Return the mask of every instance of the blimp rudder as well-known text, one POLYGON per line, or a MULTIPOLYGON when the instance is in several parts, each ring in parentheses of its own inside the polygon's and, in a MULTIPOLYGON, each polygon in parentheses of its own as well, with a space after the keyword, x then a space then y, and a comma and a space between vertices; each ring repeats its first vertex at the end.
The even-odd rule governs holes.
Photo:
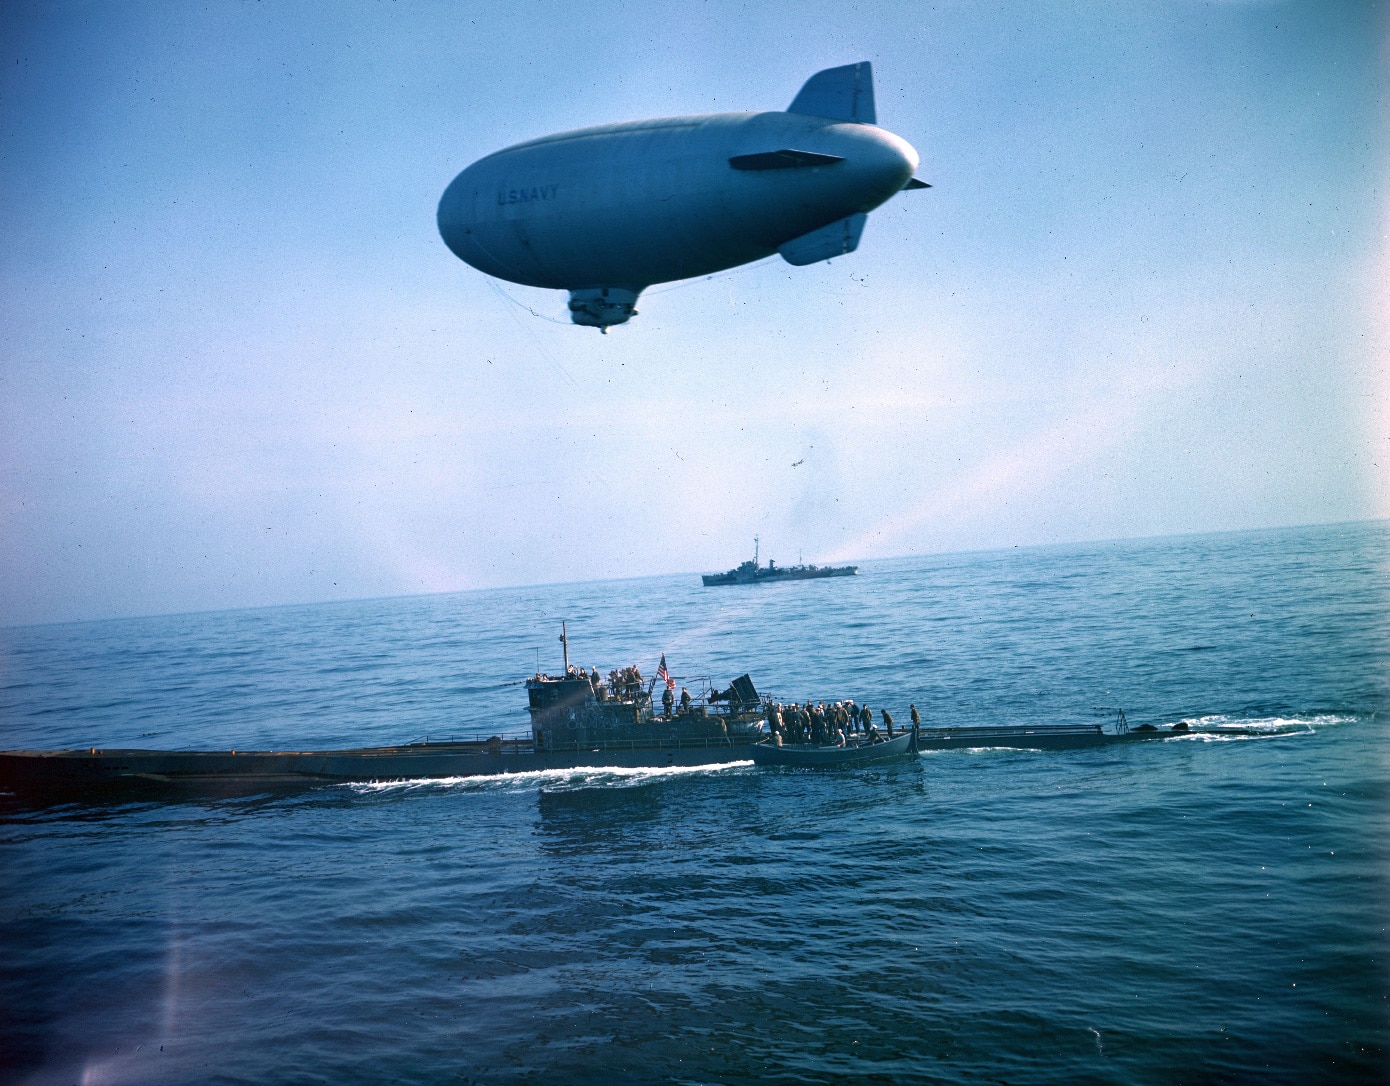
POLYGON ((819 116, 872 125, 876 124, 871 64, 867 61, 824 70, 809 78, 786 112, 819 116))
POLYGON ((871 66, 866 62, 821 71, 807 81, 785 112, 727 113, 612 124, 539 138, 488 155, 459 174, 443 193, 437 214, 441 237, 460 259, 488 275, 525 285, 567 291, 572 322, 602 330, 630 319, 641 291, 652 285, 711 274, 778 254, 793 265, 803 265, 851 253, 860 241, 867 214, 905 188, 927 187, 911 179, 919 159, 907 141, 876 126, 871 66))

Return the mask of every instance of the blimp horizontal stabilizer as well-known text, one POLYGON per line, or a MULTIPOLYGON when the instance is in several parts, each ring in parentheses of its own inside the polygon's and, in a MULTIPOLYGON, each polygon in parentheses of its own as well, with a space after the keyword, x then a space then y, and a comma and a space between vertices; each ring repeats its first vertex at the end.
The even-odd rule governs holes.
POLYGON ((788 112, 829 118, 866 124, 876 124, 871 64, 867 61, 821 71, 809 79, 788 108, 788 112))
POLYGON ((529 286, 567 291, 572 322, 605 330, 635 317, 638 298, 650 285, 704 276, 779 254, 798 267, 855 251, 868 213, 905 189, 928 187, 912 178, 919 158, 908 142, 876 125, 871 65, 863 62, 821 71, 806 82, 788 110, 688 116, 613 124, 542 137, 487 155, 456 176, 439 201, 438 224, 441 237, 457 257, 490 276, 529 286))
POLYGON ((796 168, 812 166, 822 166, 844 161, 843 157, 793 149, 781 149, 781 150, 734 156, 729 159, 729 163, 735 170, 750 171, 796 168))
POLYGON ((853 252, 857 247, 868 215, 860 213, 852 215, 779 246, 778 251, 785 261, 795 266, 804 266, 853 252))

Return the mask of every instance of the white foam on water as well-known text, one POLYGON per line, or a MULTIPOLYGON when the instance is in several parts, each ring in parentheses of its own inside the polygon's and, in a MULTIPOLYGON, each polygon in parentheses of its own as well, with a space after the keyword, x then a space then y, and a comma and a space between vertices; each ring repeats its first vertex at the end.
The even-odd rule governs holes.
POLYGON ((362 782, 353 782, 344 786, 360 794, 370 794, 429 789, 506 792, 607 787, 626 788, 686 776, 719 773, 753 767, 751 759, 733 762, 691 766, 631 767, 602 766, 539 770, 491 775, 362 782))
MULTIPOLYGON (((1162 725, 1162 731, 1155 737, 1165 741, 1230 742, 1309 735, 1326 728, 1355 722, 1363 717, 1352 713, 1322 713, 1295 716, 1249 717, 1215 714, 1184 718, 1189 731, 1169 735, 1167 729, 1179 721, 1162 725), (1237 729, 1246 734, 1217 734, 1222 729, 1237 729)), ((931 757, 950 754, 1005 755, 1023 752, 1040 753, 1046 748, 978 746, 953 748, 929 748, 921 751, 922 756, 931 757)))
POLYGON ((1020 753, 1040 753, 1043 748, 991 746, 973 746, 971 747, 949 747, 931 748, 920 750, 919 754, 923 757, 933 757, 945 755, 956 755, 960 754, 1009 756, 1020 753))
POLYGON ((1354 722, 1359 718, 1354 714, 1323 713, 1304 716, 1251 718, 1216 714, 1186 719, 1190 732, 1164 737, 1168 741, 1231 742, 1316 734, 1320 729, 1354 722), (1240 729, 1249 734, 1215 734, 1216 729, 1240 729))

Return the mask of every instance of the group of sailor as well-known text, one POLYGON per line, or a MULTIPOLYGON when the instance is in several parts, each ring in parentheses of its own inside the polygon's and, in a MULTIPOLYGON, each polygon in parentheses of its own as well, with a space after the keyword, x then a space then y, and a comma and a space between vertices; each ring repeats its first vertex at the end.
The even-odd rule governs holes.
POLYGON ((635 665, 611 670, 606 683, 600 676, 595 664, 588 673, 581 666, 569 665, 567 675, 568 679, 587 681, 596 699, 602 701, 613 699, 624 700, 633 700, 641 689, 644 681, 639 668, 635 665))
MULTIPOLYGON (((875 721, 875 714, 868 704, 858 705, 851 699, 829 703, 808 700, 804 703, 771 703, 767 705, 766 720, 774 745, 788 743, 844 746, 855 741, 873 743, 885 738, 875 721)), ((596 700, 636 700, 644 682, 640 669, 633 665, 611 670, 606 681, 601 678, 595 665, 588 673, 581 666, 569 665, 567 678, 588 682, 596 700)), ((693 698, 686 687, 681 687, 678 712, 672 683, 668 682, 661 693, 664 716, 668 719, 691 712, 693 698)), ((888 740, 895 736, 895 722, 890 710, 880 709, 879 714, 888 740)), ((920 727, 920 715, 914 704, 908 707, 912 728, 920 727)))
MULTIPOLYGON (((566 677, 572 680, 587 681, 597 701, 620 700, 632 701, 636 699, 645 681, 637 665, 633 665, 611 670, 606 681, 600 677, 596 665, 587 673, 581 666, 569 665, 566 677)), ((665 716, 669 718, 675 715, 676 698, 670 685, 663 689, 662 700, 665 716)), ((679 714, 689 714, 694 700, 686 687, 681 687, 679 698, 679 714)))
MULTIPOLYGON (((858 735, 867 743, 877 742, 883 737, 874 721, 874 713, 868 705, 857 706, 853 700, 837 701, 828 706, 823 701, 814 703, 809 700, 803 705, 774 703, 768 708, 767 721, 774 745, 789 743, 846 746, 858 735)), ((894 718, 886 708, 879 712, 889 740, 894 737, 894 718)), ((914 704, 908 707, 913 728, 920 727, 920 716, 914 704)))
MULTIPOLYGON (((639 668, 635 664, 610 671, 608 681, 608 688, 612 694, 625 700, 633 700, 642 687, 644 680, 639 668)), ((594 672, 595 683, 597 687, 597 671, 595 667, 594 672)))

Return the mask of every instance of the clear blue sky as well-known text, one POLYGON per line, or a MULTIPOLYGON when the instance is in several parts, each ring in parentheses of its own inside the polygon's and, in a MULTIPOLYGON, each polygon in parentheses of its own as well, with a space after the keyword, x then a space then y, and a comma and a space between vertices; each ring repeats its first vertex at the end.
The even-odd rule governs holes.
POLYGON ((0 624, 726 568, 752 551, 793 562, 1388 516, 1386 5, 1378 3, 733 3, 592 3, 573 10, 546 3, 7 3, 0 56, 0 624), (872 215, 858 253, 807 269, 771 262, 644 296, 637 319, 606 337, 564 323, 564 294, 495 285, 450 255, 434 231, 435 203, 450 178, 479 156, 523 139, 584 125, 670 114, 784 108, 813 71, 864 59, 873 61, 880 123, 916 146, 931 190, 901 195, 872 215))

